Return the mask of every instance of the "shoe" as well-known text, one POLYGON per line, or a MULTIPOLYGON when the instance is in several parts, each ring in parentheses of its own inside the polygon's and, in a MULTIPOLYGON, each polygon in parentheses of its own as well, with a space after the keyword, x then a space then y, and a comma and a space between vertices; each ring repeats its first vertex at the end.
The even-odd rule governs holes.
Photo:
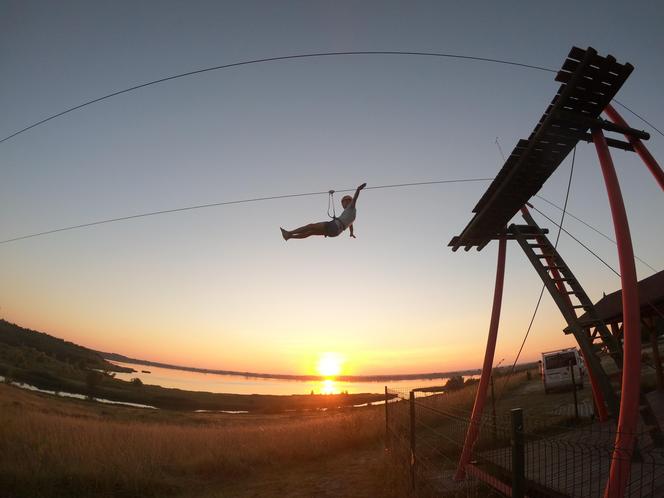
POLYGON ((280 228, 282 236, 285 239, 283 240, 288 240, 290 238, 288 232, 282 228, 280 228))

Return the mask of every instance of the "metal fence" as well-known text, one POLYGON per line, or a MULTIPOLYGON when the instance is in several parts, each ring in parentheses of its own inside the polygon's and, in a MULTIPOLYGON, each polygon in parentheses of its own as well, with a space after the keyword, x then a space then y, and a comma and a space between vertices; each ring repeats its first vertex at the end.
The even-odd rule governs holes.
POLYGON ((404 474, 410 481, 410 485, 414 495, 421 496, 466 497, 470 498, 481 497, 502 496, 484 482, 471 475, 460 481, 453 480, 468 420, 444 412, 437 407, 439 396, 428 396, 416 391, 386 389, 386 446, 395 462, 405 469, 404 474))
MULTIPOLYGON (((426 395, 417 391, 400 391, 386 388, 386 445, 394 459, 406 467, 414 494, 420 496, 485 496, 496 495, 523 496, 517 488, 512 494, 513 486, 522 486, 523 493, 530 497, 551 497, 598 498, 603 496, 610 469, 616 433, 615 425, 611 423, 593 423, 589 420, 577 420, 560 417, 529 417, 525 413, 519 423, 520 412, 495 415, 488 414, 478 421, 479 434, 465 480, 456 483, 453 478, 470 421, 469 413, 449 405, 444 394, 426 395)), ((625 497, 664 497, 664 449, 657 447, 645 426, 636 435, 637 445, 632 455, 624 455, 632 464, 625 497)))

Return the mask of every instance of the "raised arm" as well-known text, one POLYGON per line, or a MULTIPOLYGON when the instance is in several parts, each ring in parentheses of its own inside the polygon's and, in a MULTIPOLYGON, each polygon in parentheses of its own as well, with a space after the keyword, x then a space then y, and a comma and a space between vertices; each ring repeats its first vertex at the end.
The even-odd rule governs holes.
POLYGON ((360 193, 360 191, 366 187, 366 183, 364 183, 359 186, 358 186, 356 190, 351 204, 353 208, 355 206, 360 193))

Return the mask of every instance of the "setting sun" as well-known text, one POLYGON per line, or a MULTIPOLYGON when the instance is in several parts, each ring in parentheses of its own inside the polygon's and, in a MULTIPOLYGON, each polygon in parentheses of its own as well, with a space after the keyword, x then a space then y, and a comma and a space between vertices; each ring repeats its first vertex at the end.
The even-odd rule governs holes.
POLYGON ((343 357, 337 353, 326 352, 322 354, 318 362, 318 366, 317 367, 319 374, 325 377, 333 377, 339 375, 341 371, 341 367, 344 361, 343 357))

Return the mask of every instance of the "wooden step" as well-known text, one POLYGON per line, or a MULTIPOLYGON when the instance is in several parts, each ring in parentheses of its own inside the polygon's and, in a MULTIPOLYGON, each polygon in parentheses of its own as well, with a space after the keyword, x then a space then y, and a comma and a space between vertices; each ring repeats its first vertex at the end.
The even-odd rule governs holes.
POLYGON ((597 319, 592 319, 588 320, 578 321, 578 323, 581 327, 585 328, 592 327, 597 327, 602 325, 602 324, 601 320, 597 319))

